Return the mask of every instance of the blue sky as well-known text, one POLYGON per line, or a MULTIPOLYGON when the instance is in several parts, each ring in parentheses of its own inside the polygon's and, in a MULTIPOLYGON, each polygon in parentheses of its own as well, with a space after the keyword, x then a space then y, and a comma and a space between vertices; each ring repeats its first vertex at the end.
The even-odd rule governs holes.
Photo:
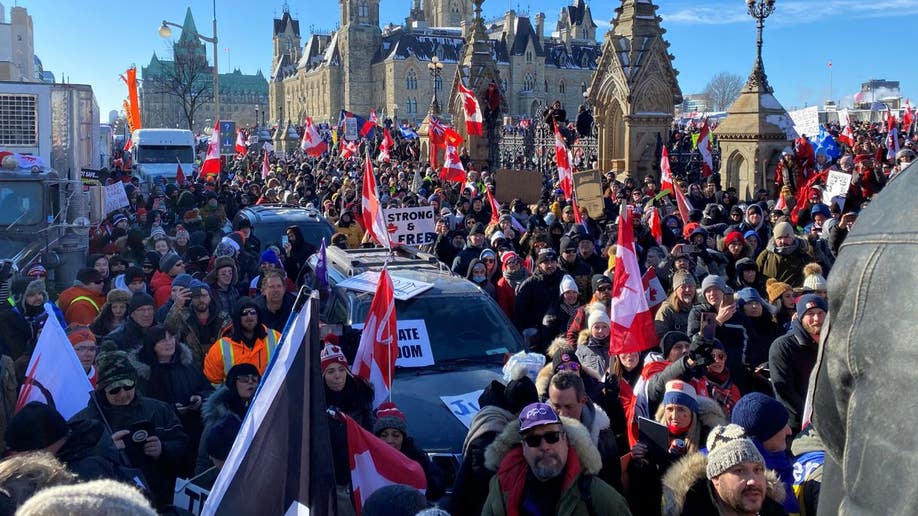
MULTIPOLYGON (((903 17, 918 8, 918 0, 837 0, 830 2, 811 0, 777 0, 775 12, 766 20, 764 62, 776 96, 788 110, 820 103, 829 97, 830 74, 827 65, 832 60, 832 98, 842 102, 860 89, 860 83, 872 78, 900 81, 903 97, 913 92, 918 74, 903 55, 909 33, 904 28, 903 17), (887 30, 900 45, 884 41, 887 30)), ((93 85, 104 121, 110 109, 119 109, 127 89, 117 77, 132 64, 146 65, 155 50, 160 57, 169 53, 166 41, 156 32, 163 18, 181 24, 187 7, 191 7, 199 32, 211 36, 212 0, 165 0, 145 1, 85 0, 81 2, 54 0, 18 0, 33 17, 35 49, 46 68, 69 82, 93 85)), ((755 57, 755 23, 747 14, 743 0, 656 0, 677 69, 684 94, 700 92, 712 75, 724 71, 747 77, 755 57)), ((269 76, 272 54, 272 18, 279 17, 283 3, 278 0, 247 1, 216 0, 221 73, 230 66, 252 74, 259 68, 269 76)), ((289 1, 290 12, 300 21, 304 39, 311 27, 326 31, 334 29, 339 17, 339 3, 334 0, 289 1)), ((532 13, 545 12, 547 29, 554 29, 560 8, 569 2, 554 0, 487 0, 483 6, 487 18, 500 16, 509 8, 532 13)), ((598 26, 597 36, 605 35, 618 1, 596 0, 588 2, 598 26)), ((382 23, 401 23, 409 11, 411 0, 382 0, 382 23)), ((7 18, 11 4, 6 2, 7 18)))

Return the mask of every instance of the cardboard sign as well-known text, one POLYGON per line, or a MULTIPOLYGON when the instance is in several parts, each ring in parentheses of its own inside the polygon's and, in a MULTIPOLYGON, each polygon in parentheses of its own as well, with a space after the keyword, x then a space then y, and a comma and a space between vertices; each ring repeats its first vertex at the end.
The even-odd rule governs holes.
MULTIPOLYGON (((433 365, 435 362, 425 321, 420 319, 412 320, 397 320, 398 342, 398 355, 396 361, 396 366, 410 368, 433 365)), ((352 324, 353 329, 363 330, 364 323, 352 324)))
POLYGON ((801 136, 805 135, 809 138, 818 135, 820 127, 818 109, 815 105, 806 108, 789 112, 788 114, 793 121, 793 126, 797 133, 801 136))
POLYGON ((220 121, 220 155, 235 155, 236 126, 234 121, 220 121))
POLYGON ((834 202, 838 203, 840 208, 844 208, 844 202, 852 180, 852 176, 848 173, 832 170, 830 170, 826 181, 826 186, 823 192, 823 203, 830 206, 834 202))
POLYGON ((190 482, 190 480, 178 478, 176 482, 173 504, 177 507, 188 511, 195 515, 200 515, 210 491, 204 489, 190 482))
POLYGON ((494 194, 497 200, 503 204, 509 203, 512 199, 519 198, 525 203, 529 204, 533 204, 539 201, 542 195, 543 174, 538 171, 502 169, 498 169, 495 173, 495 190, 494 194))
MULTIPOLYGON (((390 274, 393 285, 395 299, 405 301, 433 287, 433 283, 412 280, 390 274)), ((338 283, 338 287, 364 292, 375 293, 379 276, 379 272, 375 271, 368 271, 338 283)))
POLYGON ((473 418, 479 411, 478 399, 483 392, 483 389, 455 396, 441 396, 440 398, 454 416, 469 429, 473 418))
POLYGON ((598 170, 588 170, 573 173, 573 185, 576 195, 577 205, 581 210, 586 209, 589 217, 596 219, 602 218, 604 205, 602 183, 602 173, 598 170))
POLYGON ((399 243, 417 247, 423 245, 435 243, 436 238, 433 207, 428 206, 412 207, 391 209, 385 210, 386 225, 391 239, 399 243))
POLYGON ((105 196, 104 194, 105 203, 105 215, 122 208, 129 206, 129 202, 123 183, 119 181, 113 184, 104 186, 105 196))

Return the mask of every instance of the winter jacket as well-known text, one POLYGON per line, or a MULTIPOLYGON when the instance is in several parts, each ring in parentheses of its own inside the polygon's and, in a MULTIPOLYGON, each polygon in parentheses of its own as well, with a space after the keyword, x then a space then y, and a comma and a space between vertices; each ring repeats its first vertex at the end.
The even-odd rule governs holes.
MULTIPOLYGON (((735 382, 742 392, 749 392, 749 386, 750 382, 749 375, 744 365, 744 359, 748 341, 748 337, 744 324, 746 319, 742 310, 737 310, 735 314, 722 325, 716 325, 715 336, 723 345, 727 354, 726 364, 730 371, 735 382)), ((717 308, 705 301, 693 306, 688 318, 688 336, 693 337, 701 331, 701 314, 705 312, 717 313, 717 308)))
MULTIPOLYGON (((588 431, 577 421, 562 416, 562 424, 569 443, 569 450, 562 478, 561 494, 553 514, 560 516, 585 516, 591 514, 614 515, 631 515, 630 511, 623 497, 613 488, 595 476, 601 469, 602 459, 596 447, 591 443, 588 431), (588 508, 582 494, 582 490, 589 490, 592 508, 588 508), (591 477, 585 487, 578 484, 584 475, 591 477)), ((489 494, 482 512, 482 516, 512 516, 519 515, 526 491, 526 484, 535 482, 529 474, 529 467, 523 456, 518 420, 511 421, 485 452, 487 468, 498 471, 490 483, 489 494)))
POLYGON ((825 452, 823 443, 811 425, 801 432, 794 440, 791 445, 791 451, 795 457, 793 472, 794 476, 793 490, 801 511, 801 516, 816 516, 823 475, 825 452))
POLYGON ((458 252, 452 263, 451 271, 463 277, 466 277, 468 272, 469 266, 472 260, 478 258, 483 250, 487 248, 486 246, 478 247, 468 245, 458 252))
POLYGON ((102 339, 102 347, 108 343, 115 346, 118 350, 130 352, 140 348, 143 344, 144 334, 148 328, 142 328, 132 317, 128 316, 120 326, 102 339))
POLYGON ((215 385, 223 383, 229 369, 234 365, 242 363, 250 363, 258 369, 259 374, 263 375, 270 360, 274 354, 280 341, 280 333, 263 325, 265 332, 265 337, 255 339, 254 344, 250 347, 240 340, 236 340, 227 335, 214 342, 207 354, 204 361, 204 373, 208 380, 215 385), (224 349, 224 344, 229 348, 230 357, 225 356, 224 349))
POLYGON ((212 344, 219 338, 224 327, 230 323, 229 318, 221 316, 216 300, 211 298, 207 321, 202 325, 192 307, 181 307, 174 305, 167 315, 165 321, 165 325, 176 337, 178 341, 186 344, 191 351, 194 361, 199 368, 203 367, 204 359, 212 344))
POLYGON ((173 278, 166 273, 157 270, 154 274, 150 282, 150 290, 154 299, 156 308, 158 309, 164 306, 171 297, 172 282, 173 278))
POLYGON ((600 340, 596 339, 590 335, 589 330, 583 330, 578 339, 578 345, 576 349, 576 355, 579 359, 582 365, 587 366, 598 372, 602 375, 607 371, 610 360, 609 347, 609 338, 600 340))
POLYGON ((210 272, 205 277, 203 281, 210 285, 211 296, 216 299, 219 308, 222 315, 228 318, 232 313, 236 303, 240 296, 237 284, 240 281, 238 268, 235 260, 231 257, 225 256, 221 256, 216 259, 210 272), (218 270, 228 266, 232 267, 233 274, 231 282, 226 289, 220 288, 217 282, 217 274, 218 270))
POLYGON ((463 458, 455 482, 448 509, 451 514, 481 514, 484 503, 488 495, 490 481, 495 472, 485 467, 485 453, 487 448, 511 421, 515 420, 516 416, 505 409, 494 405, 485 405, 473 418, 463 446, 463 458))
POLYGON ((121 473, 122 460, 102 421, 86 419, 78 420, 74 419, 68 422, 69 434, 64 444, 55 456, 72 472, 78 475, 81 481, 85 481, 101 479, 112 479, 122 481, 128 480, 121 473))
POLYGON ((804 405, 811 372, 816 364, 818 355, 818 342, 814 341, 804 329, 799 320, 791 322, 791 329, 788 333, 774 341, 769 352, 769 362, 770 376, 777 399, 783 403, 790 416, 788 424, 795 434, 800 431, 802 423, 804 405))
POLYGON ((64 290, 60 295, 57 301, 58 306, 64 314, 65 319, 68 324, 90 325, 99 313, 106 300, 106 296, 80 284, 77 284, 64 290))
POLYGON ((597 476, 621 493, 623 491, 620 453, 616 441, 616 436, 611 427, 611 421, 605 411, 595 403, 588 402, 584 405, 581 415, 580 422, 588 430, 591 442, 598 448, 602 462, 602 467, 597 476))
POLYGON ((540 330, 541 342, 550 342, 555 338, 561 336, 565 336, 568 327, 573 316, 579 307, 571 307, 564 302, 563 297, 559 296, 550 306, 543 317, 540 330))
POLYGON ((654 325, 657 336, 661 337, 670 331, 677 331, 687 333, 688 327, 688 318, 691 308, 689 307, 681 311, 677 311, 670 303, 668 298, 660 306, 654 317, 654 325))
POLYGON ((211 427, 215 425, 224 417, 228 415, 232 415, 236 417, 241 421, 245 415, 245 410, 240 413, 234 410, 229 400, 230 396, 229 388, 225 385, 219 385, 210 395, 203 404, 201 411, 201 419, 203 427, 197 451, 194 472, 197 475, 212 467, 213 463, 209 458, 206 451, 206 438, 211 427))
POLYGON ((766 278, 773 278, 779 281, 787 283, 793 287, 801 287, 804 279, 803 268, 807 264, 815 260, 810 253, 808 244, 806 240, 798 237, 794 239, 794 244, 786 249, 777 249, 773 239, 769 241, 765 249, 757 256, 756 263, 761 274, 766 278))
POLYGON ((552 275, 546 275, 538 270, 529 278, 522 283, 517 292, 516 304, 514 312, 515 324, 520 331, 530 328, 538 328, 550 304, 557 296, 564 273, 558 268, 552 275))
MULTIPOLYGON (((719 516, 720 514, 711 483, 706 475, 707 456, 699 451, 684 457, 674 464, 663 477, 663 504, 662 515, 667 516, 719 516)), ((779 516, 787 514, 781 506, 786 494, 776 473, 766 469, 766 495, 759 516, 779 516)))
POLYGON ((253 300, 260 310, 261 322, 270 329, 274 330, 278 332, 282 332, 292 311, 295 300, 295 296, 285 292, 280 309, 276 312, 270 311, 267 306, 267 302, 263 294, 258 296, 253 300))

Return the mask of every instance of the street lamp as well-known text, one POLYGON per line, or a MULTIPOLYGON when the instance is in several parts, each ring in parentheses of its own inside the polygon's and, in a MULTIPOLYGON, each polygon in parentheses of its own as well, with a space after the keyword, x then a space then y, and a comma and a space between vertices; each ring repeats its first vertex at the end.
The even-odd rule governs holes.
POLYGON ((442 72, 443 65, 437 56, 433 56, 430 63, 427 66, 430 74, 433 93, 431 104, 429 110, 430 114, 435 115, 440 115, 440 109, 437 96, 436 85, 442 72))
MULTIPOLYGON (((213 37, 207 37, 196 32, 190 34, 205 42, 213 44, 213 62, 214 60, 213 73, 214 107, 214 118, 217 122, 220 120, 219 113, 219 89, 218 66, 218 49, 217 24, 215 14, 215 8, 216 0, 214 0, 213 33, 213 37)), ((158 32, 160 36, 167 39, 171 37, 172 33, 170 26, 185 30, 183 26, 169 21, 163 20, 158 32)))
POLYGON ((757 32, 757 50, 756 61, 748 82, 761 86, 770 92, 771 88, 768 83, 764 70, 762 55, 764 20, 773 13, 775 6, 775 0, 745 0, 748 13, 756 20, 757 32))

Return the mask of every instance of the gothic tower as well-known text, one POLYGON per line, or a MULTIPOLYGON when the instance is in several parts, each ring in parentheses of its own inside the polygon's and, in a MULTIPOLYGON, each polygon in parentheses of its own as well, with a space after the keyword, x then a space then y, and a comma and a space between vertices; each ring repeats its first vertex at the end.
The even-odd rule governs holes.
POLYGON ((460 27, 463 21, 470 23, 473 18, 474 8, 472 0, 424 0, 424 4, 423 8, 428 25, 432 27, 460 27))
POLYGON ((379 25, 379 0, 340 0, 341 8, 341 26, 337 34, 339 51, 341 58, 344 109, 358 113, 367 113, 372 107, 372 93, 375 86, 371 71, 372 60, 381 43, 381 31, 379 25))
POLYGON ((283 13, 281 19, 274 19, 273 38, 273 52, 272 71, 276 68, 278 63, 284 55, 288 55, 288 63, 295 63, 299 60, 301 44, 300 36, 299 21, 292 18, 289 11, 289 6, 285 3, 283 6, 283 13))

